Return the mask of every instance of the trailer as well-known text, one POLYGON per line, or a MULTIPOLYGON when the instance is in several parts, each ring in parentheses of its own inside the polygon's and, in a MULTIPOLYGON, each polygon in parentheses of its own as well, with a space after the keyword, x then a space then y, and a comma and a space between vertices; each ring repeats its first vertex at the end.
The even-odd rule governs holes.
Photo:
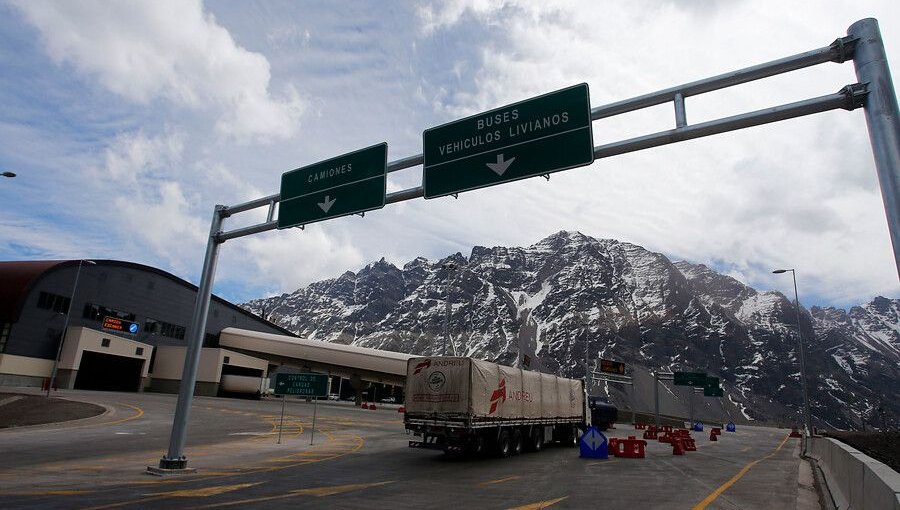
POLYGON ((416 439, 409 441, 409 447, 442 450, 446 452, 493 453, 502 457, 517 454, 524 450, 539 451, 550 441, 577 447, 580 436, 579 430, 587 428, 584 381, 559 377, 551 374, 523 370, 467 357, 418 357, 408 360, 405 396, 405 427, 416 439))

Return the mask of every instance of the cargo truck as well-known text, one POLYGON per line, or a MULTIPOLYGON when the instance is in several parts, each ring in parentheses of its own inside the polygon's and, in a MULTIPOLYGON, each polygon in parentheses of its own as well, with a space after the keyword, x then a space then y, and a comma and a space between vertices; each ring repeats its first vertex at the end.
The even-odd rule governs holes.
POLYGON ((564 378, 549 374, 524 370, 466 357, 419 357, 408 360, 405 394, 405 427, 416 439, 409 442, 410 447, 442 450, 446 452, 491 453, 504 457, 517 454, 524 450, 539 451, 550 441, 577 447, 580 438, 579 429, 586 429, 584 381, 564 378))

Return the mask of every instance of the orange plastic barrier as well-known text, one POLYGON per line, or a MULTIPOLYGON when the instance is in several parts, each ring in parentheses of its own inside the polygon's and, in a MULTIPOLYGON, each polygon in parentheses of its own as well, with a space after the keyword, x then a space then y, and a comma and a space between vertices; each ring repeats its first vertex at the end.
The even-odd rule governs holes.
POLYGON ((798 438, 802 437, 797 428, 798 427, 793 427, 789 437, 794 438, 798 438))
POLYGON ((712 431, 711 430, 709 440, 712 441, 717 441, 717 435, 712 431))
POLYGON ((685 451, 697 451, 695 440, 692 438, 688 437, 686 438, 681 438, 682 445, 685 451))
POLYGON ((683 439, 679 437, 677 438, 672 438, 671 443, 673 447, 673 455, 684 455, 685 450, 683 444, 683 439))
POLYGON ((712 428, 711 431, 712 434, 719 435, 721 434, 721 428, 712 428))
POLYGON ((667 433, 664 432, 663 434, 658 437, 658 441, 662 443, 672 443, 673 437, 667 433))
POLYGON ((645 440, 638 439, 634 436, 629 436, 629 439, 618 440, 618 445, 619 453, 617 453, 616 457, 633 458, 645 458, 645 450, 647 443, 645 440))
POLYGON ((619 438, 609 438, 608 443, 608 452, 614 456, 619 456, 619 438))
POLYGON ((658 438, 658 431, 654 428, 652 427, 646 430, 645 430, 643 435, 643 439, 649 439, 654 440, 658 438))
POLYGON ((663 425, 662 428, 663 431, 667 433, 672 432, 673 428, 671 425, 663 425))

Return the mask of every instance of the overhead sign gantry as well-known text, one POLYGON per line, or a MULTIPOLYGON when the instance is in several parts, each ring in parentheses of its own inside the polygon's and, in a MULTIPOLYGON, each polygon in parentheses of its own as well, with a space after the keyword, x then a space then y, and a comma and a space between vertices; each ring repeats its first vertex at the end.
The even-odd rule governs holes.
POLYGON ((388 194, 371 182, 371 191, 363 191, 339 161, 323 161, 326 178, 336 177, 334 184, 318 183, 309 188, 312 169, 296 174, 301 186, 288 185, 281 193, 233 206, 215 205, 195 308, 188 331, 189 339, 168 452, 150 472, 180 471, 188 466, 183 451, 206 323, 219 246, 230 239, 374 209, 389 204, 423 197, 432 198, 589 164, 597 159, 837 109, 852 110, 863 106, 897 267, 900 274, 900 113, 879 27, 876 19, 862 19, 849 27, 847 37, 841 37, 826 47, 590 109, 587 86, 583 84, 427 130, 423 137, 423 153, 372 167, 369 176, 373 182, 384 174, 424 164, 422 185, 388 194), (852 60, 858 81, 827 95, 690 125, 686 118, 685 98, 829 62, 841 63, 852 60), (675 128, 596 146, 587 155, 584 143, 592 144, 590 122, 666 103, 674 104, 675 128), (267 221, 223 232, 222 221, 231 216, 268 205, 267 221), (488 117, 494 130, 488 142, 488 117), (537 134, 537 121, 548 138, 537 134), (280 203, 278 220, 273 214, 280 203))

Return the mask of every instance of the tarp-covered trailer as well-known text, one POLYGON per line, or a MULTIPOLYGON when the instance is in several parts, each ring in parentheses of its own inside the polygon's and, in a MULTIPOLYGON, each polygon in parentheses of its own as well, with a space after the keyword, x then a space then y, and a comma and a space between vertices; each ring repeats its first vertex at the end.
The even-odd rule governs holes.
POLYGON ((564 378, 549 374, 524 370, 466 357, 427 357, 408 360, 405 394, 405 424, 407 431, 418 438, 408 444, 413 447, 477 453, 490 450, 501 456, 516 454, 524 450, 539 451, 547 443, 553 441, 576 446, 579 439, 579 429, 586 428, 584 381, 564 378))

